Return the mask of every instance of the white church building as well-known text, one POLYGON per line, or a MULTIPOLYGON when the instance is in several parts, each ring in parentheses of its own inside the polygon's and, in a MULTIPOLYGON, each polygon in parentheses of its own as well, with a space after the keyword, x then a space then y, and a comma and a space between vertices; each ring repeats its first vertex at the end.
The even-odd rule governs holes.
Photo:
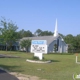
POLYGON ((29 37, 25 37, 20 40, 20 41, 28 39, 33 40, 46 40, 47 42, 47 53, 55 53, 56 50, 56 53, 68 53, 68 46, 65 42, 64 40, 58 33, 57 19, 56 18, 55 30, 54 31, 54 35, 50 36, 43 36, 29 37))

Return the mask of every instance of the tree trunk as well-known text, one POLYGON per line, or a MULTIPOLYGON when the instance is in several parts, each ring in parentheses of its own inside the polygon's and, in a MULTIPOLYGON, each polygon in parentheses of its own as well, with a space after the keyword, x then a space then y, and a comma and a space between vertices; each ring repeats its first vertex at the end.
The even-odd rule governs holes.
POLYGON ((7 44, 6 46, 6 52, 7 50, 7 44))
POLYGON ((7 50, 7 42, 6 44, 6 52, 7 50))

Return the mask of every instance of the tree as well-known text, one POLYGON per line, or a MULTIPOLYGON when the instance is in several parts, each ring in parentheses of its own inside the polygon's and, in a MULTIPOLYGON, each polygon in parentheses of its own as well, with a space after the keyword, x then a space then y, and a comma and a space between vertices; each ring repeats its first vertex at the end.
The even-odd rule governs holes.
POLYGON ((69 45, 68 50, 70 52, 72 52, 74 48, 73 44, 74 46, 74 40, 75 42, 74 36, 72 34, 68 34, 68 35, 64 37, 64 41, 69 45))
POLYGON ((65 42, 68 44, 68 52, 80 52, 80 35, 74 36, 70 34, 68 34, 68 35, 64 37, 65 42))
POLYGON ((57 48, 57 44, 54 44, 54 50, 56 54, 57 48))
POLYGON ((32 32, 28 30, 26 31, 23 29, 19 31, 18 30, 17 35, 18 39, 20 39, 24 37, 32 37, 33 36, 32 32))
POLYGON ((29 30, 28 30, 24 32, 24 37, 32 37, 33 35, 31 31, 29 30))
POLYGON ((14 24, 11 20, 7 22, 6 19, 3 18, 0 22, 0 23, 2 27, 0 30, 1 34, 1 38, 3 39, 4 43, 6 46, 6 51, 9 46, 11 49, 11 47, 16 40, 16 32, 18 28, 17 25, 14 24))
POLYGON ((41 29, 37 29, 35 33, 36 36, 49 36, 54 34, 50 31, 42 31, 41 29))
POLYGON ((75 36, 74 44, 73 45, 75 48, 76 52, 80 52, 80 34, 76 35, 78 36, 75 36))
POLYGON ((42 30, 41 29, 37 29, 35 32, 36 37, 37 36, 41 36, 42 30))
POLYGON ((70 34, 67 35, 67 37, 66 35, 64 39, 66 43, 72 44, 74 40, 74 36, 70 34))
POLYGON ((20 42, 21 48, 25 48, 26 50, 26 52, 28 52, 28 48, 29 49, 31 44, 31 40, 29 39, 25 40, 23 40, 20 42))
POLYGON ((41 31, 43 32, 39 35, 44 36, 49 36, 54 34, 50 31, 41 31))

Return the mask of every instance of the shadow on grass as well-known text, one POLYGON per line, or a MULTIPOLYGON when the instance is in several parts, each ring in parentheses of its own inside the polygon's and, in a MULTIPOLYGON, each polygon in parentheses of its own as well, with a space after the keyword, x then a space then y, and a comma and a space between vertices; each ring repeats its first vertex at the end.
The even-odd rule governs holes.
POLYGON ((74 55, 76 53, 50 53, 47 55, 74 55))
POLYGON ((2 54, 1 54, 0 53, 0 58, 21 58, 17 56, 6 55, 2 54))
POLYGON ((51 62, 59 62, 61 61, 55 60, 51 60, 51 62))
POLYGON ((4 69, 5 71, 16 72, 23 72, 25 70, 16 69, 21 67, 19 66, 14 66, 2 65, 0 63, 0 69, 4 69))

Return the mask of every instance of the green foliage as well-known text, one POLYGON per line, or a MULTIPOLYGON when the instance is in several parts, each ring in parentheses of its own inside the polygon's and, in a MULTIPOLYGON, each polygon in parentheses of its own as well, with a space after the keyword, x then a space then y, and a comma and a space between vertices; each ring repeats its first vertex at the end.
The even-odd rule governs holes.
POLYGON ((22 40, 20 43, 21 47, 26 49, 27 53, 28 52, 28 48, 30 48, 31 42, 31 40, 29 39, 25 40, 22 40))
POLYGON ((1 39, 3 39, 2 44, 3 42, 6 46, 6 50, 7 50, 7 46, 11 47, 16 40, 17 39, 16 36, 16 32, 18 28, 17 25, 15 25, 12 21, 8 21, 8 23, 5 18, 2 18, 1 22, 0 23, 2 27, 3 28, 0 28, 1 37, 0 35, 1 39))
POLYGON ((35 56, 33 56, 32 60, 39 60, 39 57, 35 56))
POLYGON ((42 31, 41 29, 37 29, 35 32, 36 35, 39 36, 47 36, 52 35, 54 34, 50 31, 42 31))
MULTIPOLYGON (((32 60, 40 60, 39 57, 35 56, 34 57, 33 55, 32 60)), ((46 61, 46 60, 43 56, 42 61, 46 61)))
POLYGON ((57 44, 54 44, 54 50, 56 54, 57 48, 57 44))
POLYGON ((19 31, 15 34, 17 34, 17 38, 20 39, 24 37, 32 37, 33 35, 31 31, 29 30, 26 31, 23 29, 19 31))
POLYGON ((64 37, 64 41, 68 44, 68 52, 71 53, 78 52, 79 54, 80 50, 80 35, 74 36, 70 34, 69 34, 64 37))

